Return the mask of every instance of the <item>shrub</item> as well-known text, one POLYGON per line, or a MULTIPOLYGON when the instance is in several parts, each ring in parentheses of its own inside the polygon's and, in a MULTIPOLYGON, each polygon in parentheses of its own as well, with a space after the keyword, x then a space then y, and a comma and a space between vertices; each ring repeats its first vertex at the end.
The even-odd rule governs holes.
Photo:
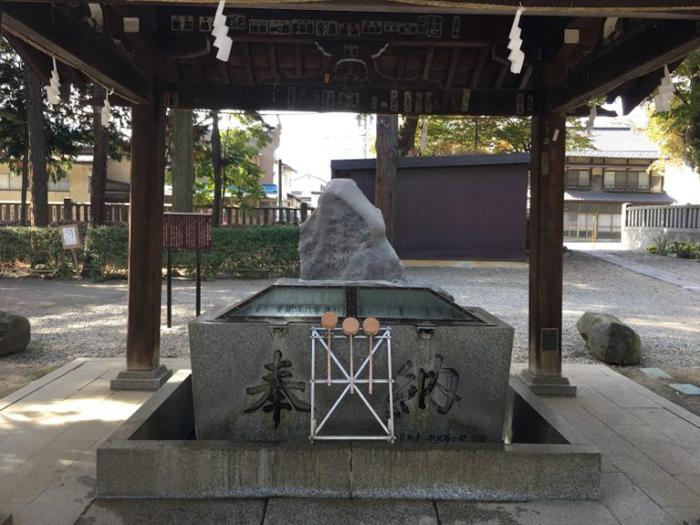
POLYGON ((668 241, 665 235, 660 235, 655 242, 647 248, 650 253, 668 256, 674 255, 678 258, 691 259, 696 259, 700 260, 700 243, 691 241, 668 241))
POLYGON ((71 254, 63 249, 59 232, 54 228, 14 227, 0 228, 0 271, 19 266, 29 267, 31 270, 44 271, 51 274, 65 275, 70 274, 73 263, 71 254))
POLYGON ((85 260, 84 275, 99 275, 103 277, 117 277, 126 276, 128 267, 128 227, 120 225, 113 226, 98 226, 88 230, 85 245, 85 260))
MULTIPOLYGON (((236 228, 227 227, 215 228, 213 232, 213 249, 202 252, 202 273, 205 278, 228 277, 273 277, 298 275, 299 261, 297 251, 299 228, 292 225, 273 225, 236 228)), ((70 273, 73 255, 63 250, 58 230, 53 228, 0 227, 0 269, 28 267, 32 269, 42 268, 55 274, 61 275, 70 273)), ((85 246, 83 275, 99 277, 126 277, 128 268, 128 228, 124 226, 101 226, 88 229, 85 236, 85 246)), ((173 256, 173 268, 188 275, 195 275, 196 255, 194 251, 174 251, 173 256)), ((163 268, 166 260, 164 252, 163 257, 163 268)))

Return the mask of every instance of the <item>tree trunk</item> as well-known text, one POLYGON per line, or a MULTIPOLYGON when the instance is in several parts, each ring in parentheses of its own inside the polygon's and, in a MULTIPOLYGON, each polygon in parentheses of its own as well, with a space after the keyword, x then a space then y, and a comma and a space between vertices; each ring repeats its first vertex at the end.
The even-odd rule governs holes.
POLYGON ((193 110, 172 110, 171 114, 172 122, 172 162, 173 184, 172 188, 173 194, 173 211, 180 212, 192 212, 193 206, 194 169, 193 152, 193 110))
POLYGON ((29 68, 25 67, 24 71, 27 114, 31 162, 31 173, 30 186, 32 209, 32 226, 47 226, 49 222, 48 195, 47 146, 44 123, 41 79, 29 68))
POLYGON ((25 121, 24 148, 24 152, 22 160, 21 183, 21 194, 20 217, 20 226, 26 226, 27 222, 27 196, 29 185, 29 156, 30 152, 29 147, 29 138, 28 125, 25 121))
POLYGON ((97 105, 105 98, 105 89, 96 84, 93 87, 94 106, 93 107, 93 121, 94 139, 92 173, 90 188, 90 211, 92 224, 96 225, 103 224, 105 220, 105 210, 107 171, 107 166, 109 135, 108 128, 102 126, 101 119, 101 105, 97 105))
POLYGON ((398 145, 400 157, 411 156, 416 156, 415 140, 419 116, 407 116, 399 130, 398 145))
POLYGON ((396 185, 398 162, 398 115, 377 115, 377 131, 376 148, 377 154, 374 199, 374 205, 381 210, 385 223, 388 240, 392 241, 394 236, 394 204, 393 193, 396 185))
POLYGON ((212 111, 211 114, 213 121, 212 125, 211 146, 212 161, 214 176, 214 195, 212 215, 212 222, 213 226, 219 226, 222 213, 222 172, 221 139, 219 132, 218 120, 219 116, 218 111, 212 111))

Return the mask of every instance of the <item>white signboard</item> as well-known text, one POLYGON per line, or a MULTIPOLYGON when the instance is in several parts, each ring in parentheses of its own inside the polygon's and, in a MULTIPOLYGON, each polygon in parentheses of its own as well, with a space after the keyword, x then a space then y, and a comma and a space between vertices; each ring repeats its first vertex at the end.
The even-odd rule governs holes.
POLYGON ((65 225, 59 227, 60 231, 62 243, 64 249, 75 249, 81 247, 79 231, 77 225, 65 225))

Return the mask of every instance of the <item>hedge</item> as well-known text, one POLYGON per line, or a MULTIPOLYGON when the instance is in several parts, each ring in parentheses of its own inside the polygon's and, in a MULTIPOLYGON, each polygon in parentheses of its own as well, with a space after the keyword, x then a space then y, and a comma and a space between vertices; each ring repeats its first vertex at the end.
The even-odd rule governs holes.
MULTIPOLYGON (((297 226, 276 225, 272 226, 252 226, 240 228, 223 227, 213 229, 213 249, 202 252, 202 269, 204 278, 229 277, 255 277, 298 276, 299 263, 297 250, 299 231, 297 226)), ((61 276, 70 274, 73 263, 71 254, 63 250, 57 228, 2 227, 0 231, 0 270, 24 268, 48 272, 61 276)), ((128 269, 128 229, 123 226, 103 226, 88 229, 84 234, 85 252, 78 255, 83 264, 83 275, 91 275, 95 277, 125 277, 128 269)), ((186 275, 194 275, 196 258, 194 251, 174 251, 173 256, 173 268, 186 275)))

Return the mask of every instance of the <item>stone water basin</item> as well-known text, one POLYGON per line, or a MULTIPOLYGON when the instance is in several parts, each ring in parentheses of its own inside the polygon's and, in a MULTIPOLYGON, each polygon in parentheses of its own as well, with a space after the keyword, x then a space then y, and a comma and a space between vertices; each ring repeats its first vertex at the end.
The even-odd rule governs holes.
MULTIPOLYGON (((319 325, 322 312, 332 310, 342 318, 376 316, 391 332, 395 434, 398 442, 502 442, 513 337, 513 328, 479 307, 461 308, 445 293, 423 285, 406 283, 309 281, 284 280, 237 304, 214 308, 189 324, 195 426, 197 439, 223 439, 241 442, 250 441, 307 442, 310 434, 309 421, 311 364, 310 329, 319 325), (284 372, 286 381, 279 389, 272 385, 277 372, 284 372)), ((377 435, 379 426, 357 395, 347 395, 326 426, 327 432, 338 435, 377 435)), ((359 386, 378 415, 389 418, 389 384, 376 384, 370 396, 366 384, 359 386)), ((335 402, 345 385, 316 386, 315 409, 321 415, 335 402)), ((332 348, 346 369, 349 365, 348 341, 337 331, 332 348)), ((387 354, 379 354, 373 361, 375 378, 388 378, 387 354)), ((353 353, 356 362, 368 355, 368 340, 356 338, 353 353)), ((326 350, 316 354, 316 378, 327 376, 326 350)))

